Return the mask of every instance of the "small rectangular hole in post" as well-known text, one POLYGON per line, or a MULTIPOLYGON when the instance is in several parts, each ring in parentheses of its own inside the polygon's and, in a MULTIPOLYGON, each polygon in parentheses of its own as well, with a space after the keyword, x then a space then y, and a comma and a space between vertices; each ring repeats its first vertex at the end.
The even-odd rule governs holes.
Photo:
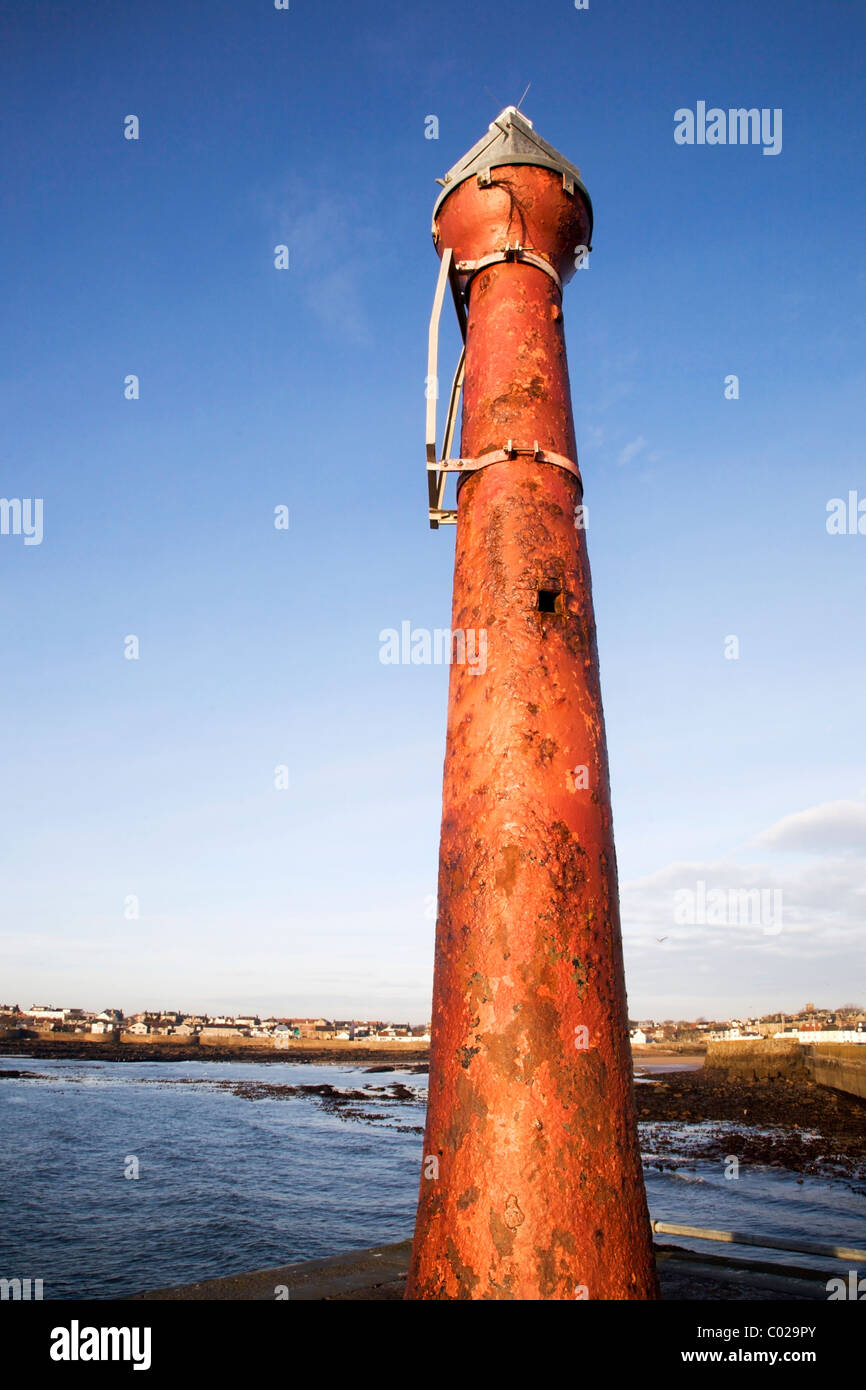
POLYGON ((560 603, 561 591, 557 589, 547 588, 540 588, 538 591, 538 611, 549 613, 556 613, 560 611, 560 603))

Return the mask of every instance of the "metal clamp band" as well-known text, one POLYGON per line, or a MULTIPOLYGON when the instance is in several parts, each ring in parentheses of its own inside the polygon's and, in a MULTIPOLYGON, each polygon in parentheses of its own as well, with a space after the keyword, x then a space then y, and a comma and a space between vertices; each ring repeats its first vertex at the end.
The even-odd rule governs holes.
POLYGON ((503 262, 517 262, 531 265, 543 271, 553 279, 561 295, 563 286, 561 279, 553 266, 543 258, 517 244, 514 248, 509 245, 502 251, 493 253, 474 261, 456 262, 456 269, 459 275, 469 274, 463 292, 464 298, 468 299, 469 289, 475 276, 490 265, 503 262))
MULTIPOLYGON (((444 474, 451 472, 466 475, 497 463, 509 461, 519 455, 529 455, 537 461, 561 468, 576 478, 581 499, 583 495, 582 478, 577 464, 566 457, 552 451, 541 449, 536 440, 533 447, 515 446, 510 439, 502 449, 491 451, 477 458, 450 458, 427 464, 428 472, 444 474)), ((437 525, 455 524, 457 520, 457 510, 430 505, 429 520, 437 525)), ((462 483, 458 482, 458 495, 462 483)))

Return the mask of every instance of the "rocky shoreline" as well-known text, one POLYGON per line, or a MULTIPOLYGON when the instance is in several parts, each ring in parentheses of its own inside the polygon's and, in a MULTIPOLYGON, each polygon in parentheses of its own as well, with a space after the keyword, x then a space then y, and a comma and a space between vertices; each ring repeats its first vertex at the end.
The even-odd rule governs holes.
POLYGON ((0 1040, 0 1056, 14 1056, 58 1060, 79 1060, 101 1062, 190 1062, 317 1063, 414 1063, 427 1059, 429 1051, 428 1043, 370 1046, 359 1042, 306 1045, 294 1042, 284 1049, 246 1046, 242 1048, 161 1043, 119 1043, 111 1041, 91 1043, 50 1039, 0 1040))
MULTIPOLYGON (((318 1063, 377 1062, 418 1063, 429 1058, 429 1042, 399 1044, 334 1041, 328 1043, 292 1041, 286 1048, 245 1046, 241 1047, 165 1042, 118 1042, 110 1039, 85 1042, 73 1036, 42 1038, 7 1038, 0 1036, 0 1056, 18 1056, 42 1059, 124 1062, 285 1062, 318 1063)), ((675 1045, 662 1049, 634 1048, 634 1064, 674 1062, 702 1057, 706 1049, 691 1044, 675 1045)))
POLYGON ((635 1086, 638 1121, 651 1124, 655 1167, 673 1166, 681 1158, 684 1133, 690 1136, 690 1156, 723 1160, 733 1155, 741 1162, 779 1167, 802 1174, 843 1176, 859 1185, 866 1183, 866 1103, 806 1079, 743 1080, 720 1072, 699 1070, 660 1074, 652 1083, 635 1086))

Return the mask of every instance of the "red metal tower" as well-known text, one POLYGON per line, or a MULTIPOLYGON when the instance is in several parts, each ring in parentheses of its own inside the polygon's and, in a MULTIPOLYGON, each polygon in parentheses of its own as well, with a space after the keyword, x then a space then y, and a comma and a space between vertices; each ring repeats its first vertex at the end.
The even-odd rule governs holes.
POLYGON ((452 633, 486 633, 486 662, 454 661, 451 668, 442 818, 429 1099, 420 1195, 407 1297, 413 1299, 652 1299, 658 1291, 635 1122, 607 760, 585 531, 563 331, 562 286, 590 245, 593 210, 577 169, 537 136, 528 119, 509 107, 447 176, 434 212, 433 238, 442 261, 431 329, 431 376, 435 378, 438 315, 449 280, 465 336, 465 354, 455 379, 441 459, 435 448, 435 390, 428 390, 428 468, 431 526, 457 520, 452 633), (464 400, 460 459, 448 458, 461 379, 464 400), (445 507, 447 473, 459 473, 457 510, 445 507))

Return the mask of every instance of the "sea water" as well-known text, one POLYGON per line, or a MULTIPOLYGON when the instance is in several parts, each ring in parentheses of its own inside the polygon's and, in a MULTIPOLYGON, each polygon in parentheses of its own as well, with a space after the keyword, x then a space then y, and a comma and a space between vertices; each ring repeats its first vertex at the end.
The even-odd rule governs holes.
MULTIPOLYGON (((421 1164, 427 1075, 330 1065, 239 1062, 120 1063, 0 1057, 0 1067, 45 1079, 0 1079, 0 1278, 42 1279, 45 1298, 110 1298, 312 1259, 408 1238, 412 1230, 421 1164), (334 1106, 327 1096, 258 1092, 259 1087, 331 1086, 339 1095, 362 1090, 363 1098, 334 1106)), ((665 1221, 865 1246, 866 1201, 841 1177, 803 1178, 775 1169, 742 1166, 736 1182, 724 1178, 724 1164, 694 1158, 694 1141, 700 1126, 666 1125, 665 1168, 659 1172, 651 1159, 658 1122, 641 1126, 650 1214, 665 1221)), ((744 1257, 826 1269, 828 1278, 848 1267, 840 1262, 745 1248, 744 1257)), ((735 1254, 735 1248, 676 1238, 675 1244, 714 1253, 735 1254)))

